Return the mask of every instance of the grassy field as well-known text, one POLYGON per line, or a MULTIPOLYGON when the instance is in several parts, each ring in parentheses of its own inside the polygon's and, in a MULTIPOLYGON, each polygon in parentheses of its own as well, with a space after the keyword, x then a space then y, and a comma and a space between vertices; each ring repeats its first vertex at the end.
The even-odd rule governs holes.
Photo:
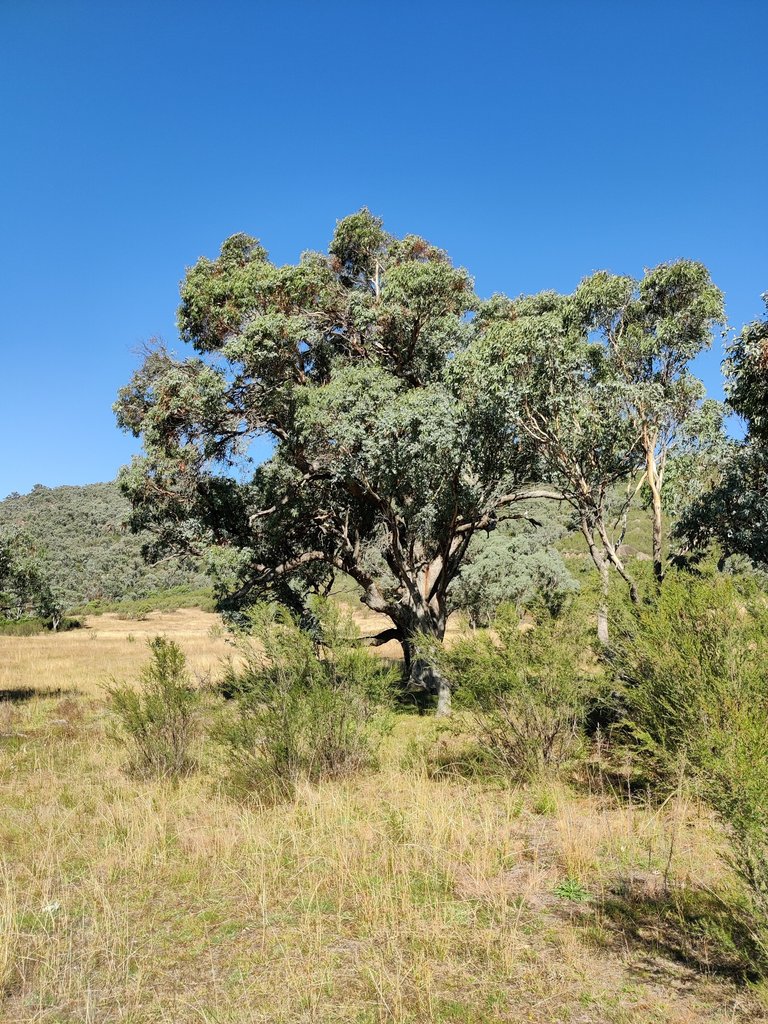
POLYGON ((378 773, 300 791, 298 801, 261 812, 229 800, 216 787, 216 764, 177 785, 133 781, 121 771, 122 753, 109 738, 101 688, 109 678, 133 679, 147 655, 145 639, 161 632, 179 641, 200 681, 214 679, 229 649, 213 615, 189 608, 133 622, 104 614, 73 633, 26 638, 0 637, 0 975, 3 1022, 95 1022, 234 1024, 238 1022, 457 1022, 548 1022, 632 1024, 767 1021, 763 988, 740 979, 738 950, 731 944, 720 894, 729 883, 719 853, 723 840, 708 814, 683 791, 658 808, 614 790, 599 776, 578 790, 552 784, 516 789, 461 777, 432 778, 418 755, 438 727, 432 719, 400 715, 378 773))

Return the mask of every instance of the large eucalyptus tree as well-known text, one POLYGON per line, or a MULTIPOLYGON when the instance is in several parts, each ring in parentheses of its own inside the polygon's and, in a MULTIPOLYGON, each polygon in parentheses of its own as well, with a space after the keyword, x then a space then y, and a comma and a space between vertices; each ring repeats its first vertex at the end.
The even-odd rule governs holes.
POLYGON ((654 568, 660 582, 664 573, 662 491, 668 456, 685 433, 685 424, 696 414, 704 392, 702 383, 690 372, 690 361, 710 343, 712 327, 723 319, 722 296, 702 264, 682 260, 648 270, 641 280, 599 272, 582 281, 573 294, 544 293, 512 300, 499 295, 483 306, 476 321, 477 341, 458 361, 458 372, 485 384, 506 408, 512 436, 526 439, 536 453, 540 473, 572 508, 602 582, 603 599, 598 610, 598 634, 603 643, 608 641, 607 596, 611 565, 626 582, 633 602, 639 598, 636 583, 621 551, 628 509, 646 484, 650 495, 654 568))
POLYGON ((417 236, 394 239, 366 209, 339 222, 327 254, 306 252, 296 265, 276 266, 258 242, 243 234, 227 239, 217 260, 201 259, 188 271, 180 289, 179 332, 196 354, 180 360, 161 347, 152 350, 118 398, 115 411, 122 427, 143 438, 145 454, 122 473, 123 485, 133 504, 133 526, 155 530, 150 555, 208 549, 219 570, 221 602, 232 607, 270 593, 297 606, 308 589, 326 587, 334 572, 343 571, 359 585, 363 603, 393 623, 379 638, 401 641, 413 686, 437 693, 442 711, 450 700, 446 683, 412 652, 419 633, 443 639, 448 611, 448 591, 475 532, 493 529, 502 517, 521 516, 533 471, 530 452, 495 403, 478 400, 478 385, 454 373, 455 357, 470 343, 477 300, 468 273, 453 266, 445 253, 417 236), (259 467, 249 463, 249 445, 260 434, 272 438, 275 453, 259 467))

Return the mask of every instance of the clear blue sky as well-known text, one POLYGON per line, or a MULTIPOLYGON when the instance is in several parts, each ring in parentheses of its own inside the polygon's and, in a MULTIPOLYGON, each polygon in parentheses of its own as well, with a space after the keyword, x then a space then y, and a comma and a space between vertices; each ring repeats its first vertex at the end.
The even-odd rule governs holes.
MULTIPOLYGON (((635 274, 662 260, 683 256, 704 260, 726 293, 730 322, 738 326, 761 312, 760 293, 768 288, 768 78, 765 64, 768 6, 764 1, 535 0, 387 3, 273 0, 269 2, 0 0, 0 432, 0 497, 15 489, 110 479, 137 446, 115 429, 110 404, 138 361, 134 350, 154 334, 173 342, 178 280, 200 254, 215 255, 222 239, 239 229, 259 236, 277 261, 294 261, 302 249, 326 246, 336 219, 364 205, 383 216, 390 231, 423 233, 472 271, 479 293, 572 289, 582 276, 600 267, 635 274)), ((720 396, 719 349, 698 364, 711 393, 720 396)))

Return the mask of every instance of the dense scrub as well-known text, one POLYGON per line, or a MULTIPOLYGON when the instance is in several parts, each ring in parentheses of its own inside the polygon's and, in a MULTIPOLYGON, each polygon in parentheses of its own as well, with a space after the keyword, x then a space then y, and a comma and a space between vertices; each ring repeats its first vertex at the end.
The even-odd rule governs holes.
POLYGON ((121 494, 116 483, 99 483, 85 486, 49 488, 38 485, 27 495, 12 495, 0 502, 0 534, 11 535, 22 533, 31 538, 40 550, 42 561, 53 592, 66 608, 97 600, 112 601, 124 598, 143 598, 158 591, 178 586, 204 587, 208 581, 199 571, 184 567, 174 560, 153 567, 146 564, 140 552, 147 536, 132 534, 124 528, 129 512, 129 503, 121 494))
POLYGON ((762 936, 763 951, 768 953, 768 680, 765 669, 768 652, 768 596, 751 581, 714 574, 701 577, 679 574, 668 577, 660 593, 628 621, 615 663, 626 717, 623 724, 649 772, 661 787, 678 772, 690 776, 702 799, 716 811, 726 825, 731 845, 729 857, 744 884, 762 936))

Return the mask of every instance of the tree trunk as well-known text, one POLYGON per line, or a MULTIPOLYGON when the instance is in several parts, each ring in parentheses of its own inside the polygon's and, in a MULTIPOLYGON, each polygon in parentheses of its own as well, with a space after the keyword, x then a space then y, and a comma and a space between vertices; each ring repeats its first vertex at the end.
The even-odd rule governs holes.
POLYGON ((418 657, 412 660, 408 688, 411 692, 427 693, 437 698, 436 712, 437 716, 446 716, 450 714, 451 708, 451 692, 449 684, 442 674, 428 661, 418 657))
POLYGON ((601 563, 598 567, 601 580, 601 588, 600 599, 597 611, 597 633, 599 642, 603 647, 607 647, 609 643, 608 597, 609 589, 609 573, 610 571, 608 563, 603 559, 601 563))
POLYGON ((591 525, 586 520, 582 519, 580 525, 588 546, 593 562, 599 573, 601 586, 599 602, 597 612, 597 636, 601 645, 607 648, 609 641, 609 628, 608 599, 610 580, 610 566, 608 560, 601 550, 595 540, 591 525))
POLYGON ((653 521, 653 536, 652 540, 653 550, 653 560, 654 574, 658 582, 661 583, 664 577, 663 544, 663 527, 661 501, 659 490, 652 489, 653 521))
POLYGON ((653 450, 649 449, 647 456, 647 480, 651 492, 652 514, 652 545, 654 574, 658 583, 662 583, 664 576, 663 543, 663 525, 661 495, 661 475, 655 461, 653 450))
POLYGON ((412 693, 429 694, 437 699, 436 713, 441 716, 450 714, 451 706, 451 696, 450 685, 429 657, 422 657, 417 650, 419 635, 442 643, 445 632, 445 617, 442 611, 424 616, 415 614, 412 609, 408 609, 404 616, 408 621, 408 625, 402 631, 405 638, 402 642, 405 668, 408 679, 407 690, 412 693))

